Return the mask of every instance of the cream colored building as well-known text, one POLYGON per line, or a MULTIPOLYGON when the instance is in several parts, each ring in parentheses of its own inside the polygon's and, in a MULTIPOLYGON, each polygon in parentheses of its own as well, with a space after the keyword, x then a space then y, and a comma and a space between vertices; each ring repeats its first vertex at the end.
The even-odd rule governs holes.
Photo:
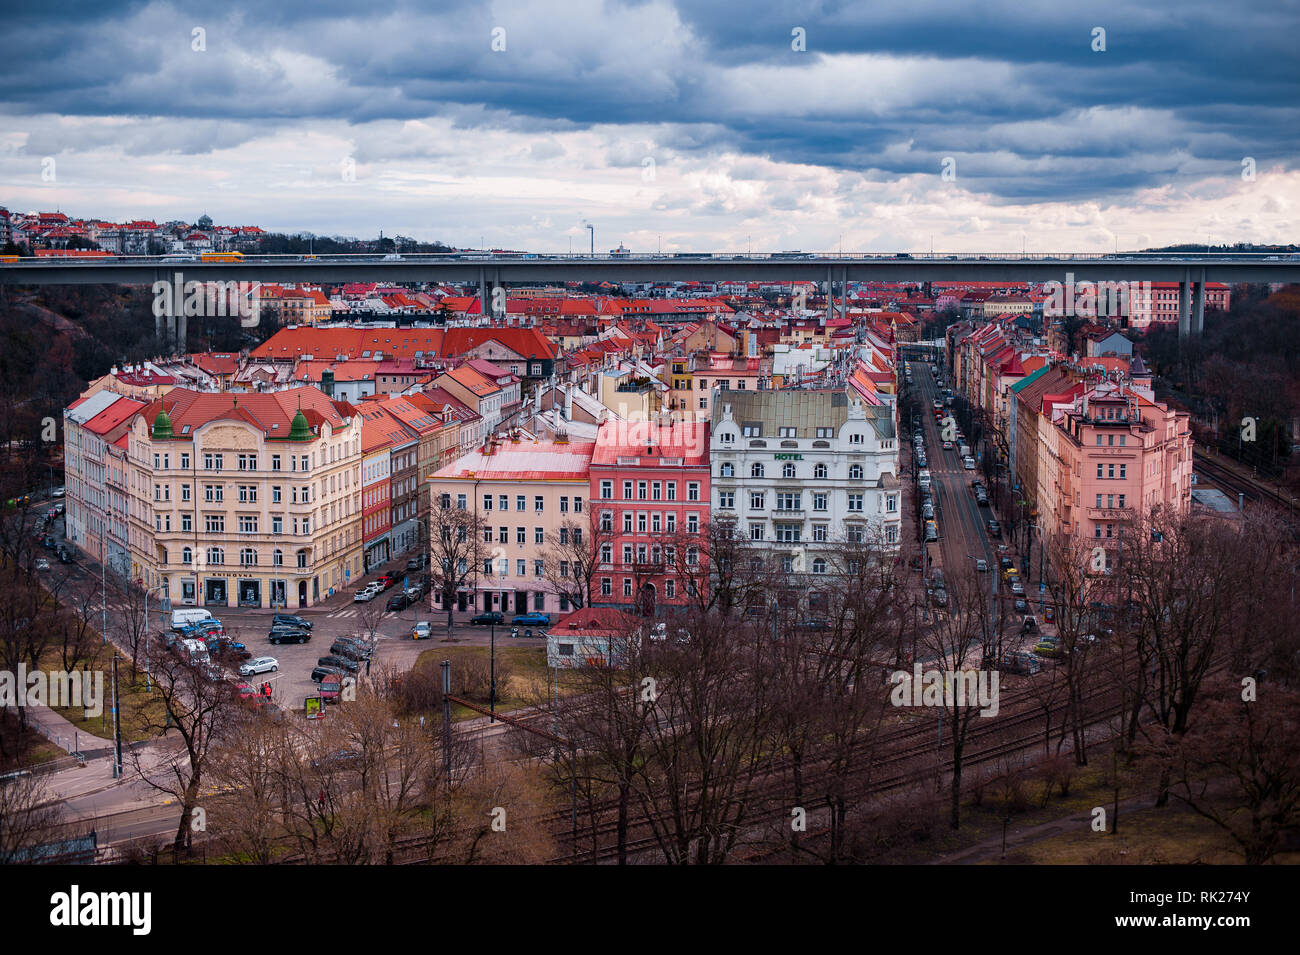
POLYGON ((149 587, 162 587, 174 605, 283 607, 290 610, 314 605, 361 574, 361 417, 344 403, 335 403, 314 386, 265 394, 206 394, 179 388, 145 408, 132 422, 128 440, 131 576, 149 587))

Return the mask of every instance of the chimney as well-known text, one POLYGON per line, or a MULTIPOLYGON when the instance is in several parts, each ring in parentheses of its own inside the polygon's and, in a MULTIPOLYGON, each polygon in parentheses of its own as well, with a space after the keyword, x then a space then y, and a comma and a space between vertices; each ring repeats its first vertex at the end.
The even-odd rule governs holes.
POLYGON ((1238 498, 1238 511, 1244 511, 1244 493, 1239 491, 1238 498))
POLYGON ((572 418, 573 403, 572 390, 572 386, 565 389, 565 419, 571 422, 572 418))

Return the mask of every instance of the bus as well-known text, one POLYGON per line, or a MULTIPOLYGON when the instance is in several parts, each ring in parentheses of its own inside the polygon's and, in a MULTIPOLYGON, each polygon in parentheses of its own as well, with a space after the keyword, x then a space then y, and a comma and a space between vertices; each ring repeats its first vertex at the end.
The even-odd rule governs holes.
POLYGON ((241 252, 234 251, 230 252, 202 252, 199 259, 204 262, 215 262, 238 261, 242 260, 243 256, 241 252))
POLYGON ((0 264, 9 264, 16 263, 20 260, 18 255, 0 255, 0 264))

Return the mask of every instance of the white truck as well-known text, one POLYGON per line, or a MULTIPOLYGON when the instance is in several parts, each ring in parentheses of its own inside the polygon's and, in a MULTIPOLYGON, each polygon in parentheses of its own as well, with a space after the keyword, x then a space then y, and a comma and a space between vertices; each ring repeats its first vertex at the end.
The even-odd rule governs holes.
POLYGON ((969 445, 964 443, 959 445, 958 453, 961 458, 971 456, 971 451, 969 445))
POLYGON ((212 618, 212 614, 204 608, 183 608, 173 610, 171 616, 171 626, 173 630, 180 630, 196 622, 212 618))

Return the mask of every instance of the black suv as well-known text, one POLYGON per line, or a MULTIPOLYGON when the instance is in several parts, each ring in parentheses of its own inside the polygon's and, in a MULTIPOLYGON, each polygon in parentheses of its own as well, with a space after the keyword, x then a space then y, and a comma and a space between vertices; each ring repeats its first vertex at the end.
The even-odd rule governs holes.
POLYGON ((356 673, 360 666, 358 662, 339 655, 328 655, 318 659, 318 665, 322 667, 328 667, 340 669, 348 673, 356 673))
POLYGON ((399 612, 405 609, 410 605, 411 601, 410 597, 404 592, 395 594, 389 598, 386 604, 386 610, 392 612, 399 612))
POLYGON ((312 672, 311 679, 314 682, 319 683, 331 677, 341 680, 346 674, 340 667, 318 665, 312 672))
POLYGON ((282 614, 276 614, 272 619, 272 627, 285 626, 310 631, 314 626, 312 622, 298 615, 282 614))
POLYGON ((504 613, 499 612, 484 612, 470 618, 470 625, 504 625, 505 621, 504 613))
POLYGON ((268 637, 270 643, 274 644, 295 643, 299 644, 309 642, 311 638, 310 632, 301 628, 282 626, 273 626, 270 631, 268 637))
POLYGON ((329 650, 330 654, 347 658, 356 661, 361 661, 365 659, 365 654, 363 650, 350 641, 342 639, 338 639, 330 646, 329 650))

